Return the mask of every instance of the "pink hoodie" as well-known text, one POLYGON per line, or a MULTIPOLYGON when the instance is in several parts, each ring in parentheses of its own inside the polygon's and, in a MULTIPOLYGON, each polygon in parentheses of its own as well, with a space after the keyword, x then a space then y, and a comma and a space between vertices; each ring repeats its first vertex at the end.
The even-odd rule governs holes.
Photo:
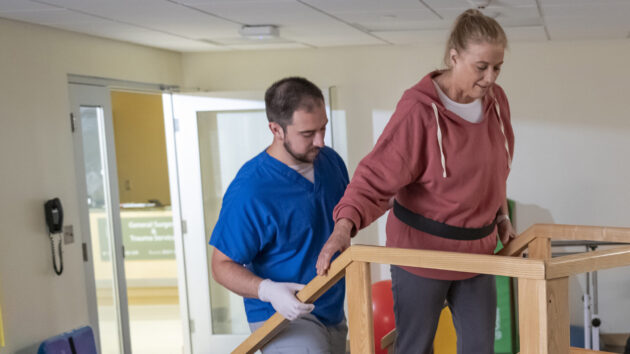
MULTIPOLYGON (((492 223, 499 208, 506 198, 506 181, 509 173, 514 144, 514 137, 510 121, 509 105, 504 92, 497 84, 493 85, 483 99, 483 120, 478 123, 471 123, 445 108, 439 98, 432 81, 439 72, 435 71, 427 75, 417 84, 404 93, 394 113, 372 151, 360 162, 348 187, 333 213, 335 221, 345 217, 353 222, 357 230, 366 227, 390 208, 390 200, 393 196, 404 207, 433 220, 455 226, 469 228, 479 228, 492 223)), ((481 254, 492 254, 496 246, 496 230, 486 237, 476 240, 456 240, 430 235, 404 224, 391 212, 387 220, 387 247, 450 251, 481 254)), ((406 267, 402 268, 415 274, 436 279, 459 280, 472 277, 477 274, 406 267)))

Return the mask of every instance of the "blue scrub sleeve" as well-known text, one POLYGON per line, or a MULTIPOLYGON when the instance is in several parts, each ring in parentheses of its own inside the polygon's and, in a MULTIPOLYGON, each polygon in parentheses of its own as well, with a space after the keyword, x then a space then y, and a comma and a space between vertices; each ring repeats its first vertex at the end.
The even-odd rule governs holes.
POLYGON ((213 231, 209 243, 237 263, 245 265, 250 264, 255 257, 260 251, 265 243, 264 227, 260 220, 260 213, 257 212, 254 203, 251 198, 244 197, 228 196, 226 193, 220 213, 219 218, 213 231))

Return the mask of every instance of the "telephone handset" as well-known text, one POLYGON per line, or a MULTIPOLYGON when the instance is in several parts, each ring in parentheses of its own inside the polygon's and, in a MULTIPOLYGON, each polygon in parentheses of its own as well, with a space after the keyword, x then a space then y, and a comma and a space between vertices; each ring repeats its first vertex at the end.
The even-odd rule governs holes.
POLYGON ((45 218, 49 234, 49 237, 51 242, 52 258, 54 270, 57 275, 61 275, 63 271, 62 237, 60 236, 58 247, 60 265, 58 269, 55 254, 54 240, 53 235, 61 233, 63 228, 63 210, 61 202, 58 197, 53 199, 49 200, 44 204, 45 214, 45 218))
POLYGON ((63 210, 61 202, 58 197, 53 199, 49 200, 44 205, 45 209, 45 213, 47 226, 50 234, 54 234, 62 232, 63 220, 63 210))

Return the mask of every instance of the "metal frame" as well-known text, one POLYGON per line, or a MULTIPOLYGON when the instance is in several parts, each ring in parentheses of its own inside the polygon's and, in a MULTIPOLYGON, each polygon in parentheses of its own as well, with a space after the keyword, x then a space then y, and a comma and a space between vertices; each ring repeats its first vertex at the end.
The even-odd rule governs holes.
POLYGON ((116 295, 120 347, 124 353, 131 353, 126 281, 124 270, 124 265, 119 201, 118 190, 118 184, 111 104, 108 89, 104 87, 69 84, 69 88, 72 114, 76 117, 74 122, 75 130, 73 135, 75 155, 75 168, 78 188, 77 193, 78 198, 79 214, 81 222, 81 233, 87 249, 88 259, 85 263, 85 272, 88 307, 88 312, 91 326, 95 329, 95 335, 100 349, 100 342, 96 296, 96 289, 93 265, 93 254, 91 254, 92 239, 90 228, 88 209, 84 207, 86 199, 86 187, 83 146, 80 130, 81 126, 79 110, 81 106, 90 106, 101 107, 103 111, 103 117, 99 128, 104 138, 101 147, 103 169, 108 172, 104 179, 106 202, 108 206, 109 228, 112 237, 110 247, 112 256, 114 291, 116 295))

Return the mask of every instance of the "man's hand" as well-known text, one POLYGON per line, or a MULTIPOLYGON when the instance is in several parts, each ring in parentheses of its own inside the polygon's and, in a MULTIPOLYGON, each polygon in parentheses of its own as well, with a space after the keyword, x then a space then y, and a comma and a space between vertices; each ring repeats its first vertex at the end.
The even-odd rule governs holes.
POLYGON ((305 285, 301 284, 284 282, 275 282, 269 279, 265 279, 260 284, 258 290, 258 296, 261 301, 270 302, 275 310, 288 320, 293 321, 301 316, 311 312, 314 308, 314 304, 306 304, 299 301, 295 296, 296 292, 302 289, 305 285))
POLYGON ((342 252, 350 246, 351 234, 353 226, 352 222, 347 219, 341 219, 336 223, 332 233, 320 252, 316 265, 318 275, 325 275, 329 268, 331 260, 336 252, 342 252))
POLYGON ((504 246, 508 244, 512 239, 516 238, 517 235, 513 227, 509 218, 508 219, 504 219, 498 222, 497 225, 498 232, 501 242, 504 246))

